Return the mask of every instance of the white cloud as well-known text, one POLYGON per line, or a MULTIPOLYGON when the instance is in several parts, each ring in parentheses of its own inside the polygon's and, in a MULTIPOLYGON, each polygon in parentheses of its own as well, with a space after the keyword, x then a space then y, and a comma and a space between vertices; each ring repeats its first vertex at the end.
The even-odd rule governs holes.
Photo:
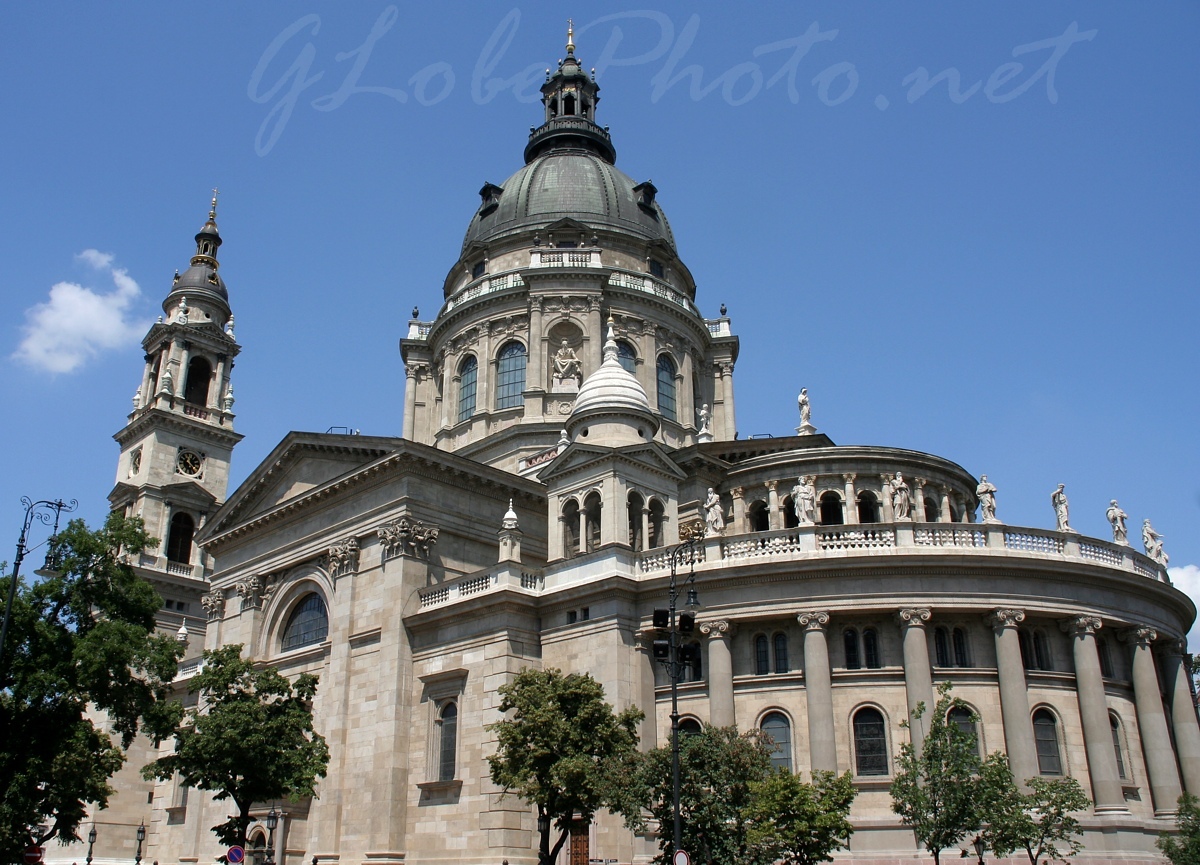
MULTIPOLYGON (((1193 564, 1168 568, 1168 574, 1174 586, 1185 593, 1200 607, 1200 566, 1193 564)), ((1188 647, 1190 652, 1195 653, 1200 652, 1200 621, 1198 621, 1188 636, 1188 647)))
POLYGON ((13 357, 29 366, 55 373, 72 373, 101 351, 135 344, 149 323, 130 320, 131 308, 140 295, 140 288, 124 269, 111 267, 114 255, 87 248, 75 258, 98 271, 107 271, 115 286, 113 291, 104 294, 75 282, 60 282, 51 287, 48 300, 26 310, 27 324, 22 328, 24 336, 13 357))

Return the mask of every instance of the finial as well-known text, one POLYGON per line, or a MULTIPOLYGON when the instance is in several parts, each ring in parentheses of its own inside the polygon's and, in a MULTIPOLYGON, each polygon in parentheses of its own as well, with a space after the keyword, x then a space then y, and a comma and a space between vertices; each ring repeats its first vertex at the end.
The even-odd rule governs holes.
POLYGON ((575 47, 573 39, 573 19, 568 19, 568 32, 566 48, 568 56, 573 56, 575 47))
POLYGON ((615 336, 615 323, 613 318, 610 314, 607 321, 606 339, 603 348, 603 357, 605 363, 610 359, 618 361, 618 349, 615 336))
POLYGON ((214 186, 209 216, 209 220, 215 220, 218 196, 218 189, 214 186))

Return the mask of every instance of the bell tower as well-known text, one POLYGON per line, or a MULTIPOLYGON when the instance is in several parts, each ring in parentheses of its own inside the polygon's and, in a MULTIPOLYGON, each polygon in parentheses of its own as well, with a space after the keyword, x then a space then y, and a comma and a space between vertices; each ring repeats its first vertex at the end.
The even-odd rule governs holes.
POLYGON ((157 622, 162 630, 199 637, 194 646, 202 648, 205 617, 199 599, 207 590, 212 561, 193 543, 195 535, 226 497, 232 449, 242 437, 234 431, 232 369, 239 350, 226 286, 219 272, 218 250, 222 242, 216 223, 217 194, 214 190, 208 219, 195 237, 196 247, 188 268, 181 274, 177 271, 163 305, 163 313, 143 339, 144 367, 126 424, 114 437, 121 448, 115 485, 109 496, 112 507, 143 519, 148 533, 161 539, 158 548, 145 551, 134 565, 165 599, 157 622))

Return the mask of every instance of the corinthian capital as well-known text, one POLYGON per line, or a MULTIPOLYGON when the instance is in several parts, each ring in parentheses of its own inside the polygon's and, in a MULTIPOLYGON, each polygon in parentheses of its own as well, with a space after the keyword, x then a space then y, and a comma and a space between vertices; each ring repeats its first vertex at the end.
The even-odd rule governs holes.
POLYGON ((1061 630, 1073 637, 1095 634, 1102 626, 1100 617, 1087 615, 1080 615, 1061 620, 1059 623, 1061 630))
POLYGON ((985 616, 985 621, 995 629, 1014 628, 1024 621, 1025 617, 1025 611, 1018 609, 1007 609, 1001 608, 993 611, 985 616))
POLYGON ((918 627, 922 627, 931 619, 931 610, 928 608, 902 608, 897 613, 897 618, 903 627, 913 626, 918 627))
POLYGON ((797 618, 798 623, 810 631, 821 630, 829 623, 830 615, 827 611, 810 611, 798 615, 797 618))

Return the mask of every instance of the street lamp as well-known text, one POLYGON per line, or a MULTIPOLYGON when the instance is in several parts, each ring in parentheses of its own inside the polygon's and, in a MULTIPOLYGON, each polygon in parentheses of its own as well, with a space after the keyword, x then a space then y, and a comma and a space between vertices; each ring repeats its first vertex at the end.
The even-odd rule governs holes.
POLYGON ((670 551, 669 609, 654 609, 653 624, 656 629, 667 632, 667 639, 654 639, 652 649, 653 655, 667 670, 671 684, 671 740, 672 762, 673 854, 682 848, 682 833, 680 791, 678 685, 685 668, 698 660, 698 646, 682 646, 681 636, 688 636, 694 631, 696 610, 699 606, 699 597, 694 585, 694 567, 696 546, 704 539, 705 524, 699 520, 680 526, 681 542, 670 551), (686 554, 689 568, 686 584, 688 588, 685 611, 677 615, 677 602, 680 592, 677 582, 677 569, 686 554))
POLYGON ((91 865, 93 858, 93 848, 94 844, 97 839, 97 832, 93 821, 93 825, 87 836, 89 845, 86 860, 86 865, 91 865))
POLYGON ((273 804, 270 811, 266 817, 266 825, 269 833, 268 838, 266 854, 266 865, 273 865, 274 861, 274 833, 278 824, 279 816, 273 804))
MULTIPOLYGON (((978 860, 978 865, 984 865, 984 853, 986 849, 986 845, 981 835, 977 835, 971 842, 971 844, 978 860)), ((961 850, 960 858, 969 858, 970 852, 965 849, 961 850)))
MULTIPOLYGON (((60 514, 64 511, 70 513, 78 507, 78 501, 73 499, 66 503, 61 499, 52 501, 44 500, 33 502, 27 497, 22 497, 21 501, 25 508, 25 515, 17 546, 2 625, 0 625, 0 659, 2 659, 19 577, 20 566, 28 550, 26 543, 29 530, 34 519, 46 525, 50 525, 53 510, 53 532, 51 538, 57 534, 60 514)), ((52 566, 48 556, 47 567, 52 566)))
POLYGON ((143 819, 136 832, 137 847, 135 857, 135 865, 140 865, 142 857, 143 843, 146 836, 146 831, 143 819))
POLYGON ((549 851, 548 836, 551 820, 549 815, 539 805, 539 812, 537 820, 537 827, 539 835, 539 865, 548 865, 549 861, 549 851))

